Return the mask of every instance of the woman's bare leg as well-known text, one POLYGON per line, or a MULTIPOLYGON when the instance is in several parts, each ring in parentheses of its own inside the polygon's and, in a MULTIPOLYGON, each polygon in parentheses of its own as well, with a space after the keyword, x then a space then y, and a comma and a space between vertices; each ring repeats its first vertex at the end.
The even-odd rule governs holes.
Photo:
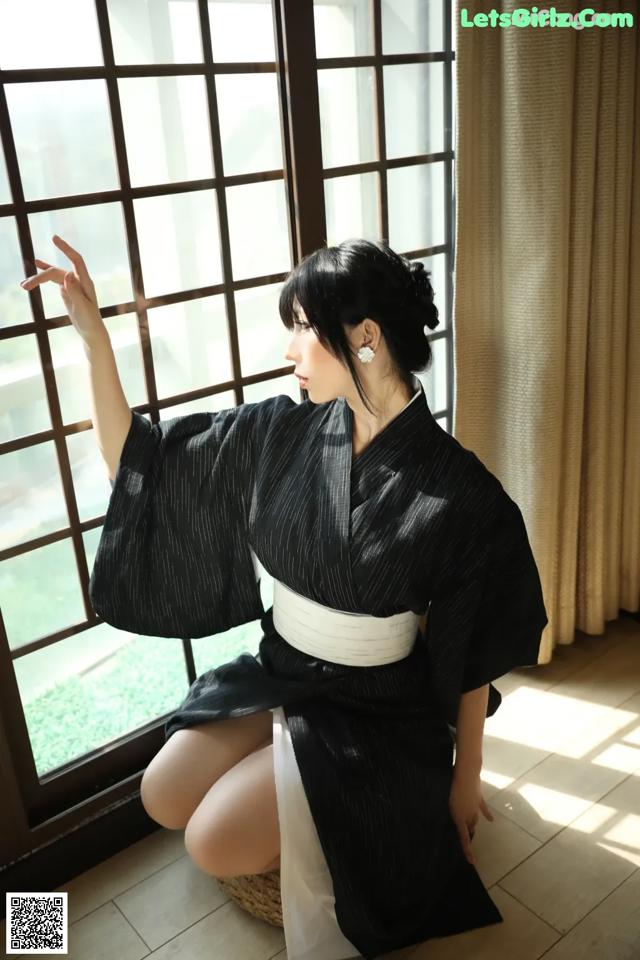
POLYGON ((268 710, 244 716, 211 721, 174 732, 147 766, 141 781, 141 799, 146 811, 153 820, 170 829, 184 829, 198 806, 212 786, 231 768, 254 751, 272 742, 273 714, 268 710))
POLYGON ((185 846, 193 862, 205 872, 219 877, 261 873, 273 869, 279 859, 280 837, 273 759, 273 744, 269 743, 242 759, 218 779, 210 788, 188 822, 185 832, 185 846))

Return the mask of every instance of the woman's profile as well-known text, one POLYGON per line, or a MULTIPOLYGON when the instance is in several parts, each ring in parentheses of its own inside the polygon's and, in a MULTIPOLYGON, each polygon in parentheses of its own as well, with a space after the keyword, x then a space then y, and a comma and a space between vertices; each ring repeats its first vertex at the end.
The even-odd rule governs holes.
POLYGON ((73 274, 36 260, 45 271, 27 282, 58 281, 71 319, 85 343, 90 367, 96 437, 113 485, 91 577, 90 596, 95 612, 114 627, 159 637, 190 638, 210 636, 258 618, 263 629, 257 657, 247 653, 199 675, 165 725, 165 743, 143 775, 141 795, 149 815, 169 828, 185 829, 185 845, 197 864, 217 876, 279 869, 288 960, 340 960, 358 953, 369 960, 399 948, 499 922, 503 919, 476 871, 471 840, 480 814, 492 819, 481 793, 482 725, 501 703, 492 681, 518 666, 537 664, 541 632, 548 622, 539 577, 521 511, 487 467, 436 421, 419 377, 433 362, 428 334, 439 322, 428 272, 381 242, 354 239, 309 253, 289 274, 279 296, 280 319, 291 335, 286 354, 306 394, 300 404, 284 394, 214 412, 193 413, 153 424, 126 403, 86 265, 78 253, 58 238, 57 245, 73 262, 73 274), (273 605, 265 612, 260 595, 259 564, 274 578, 273 605))

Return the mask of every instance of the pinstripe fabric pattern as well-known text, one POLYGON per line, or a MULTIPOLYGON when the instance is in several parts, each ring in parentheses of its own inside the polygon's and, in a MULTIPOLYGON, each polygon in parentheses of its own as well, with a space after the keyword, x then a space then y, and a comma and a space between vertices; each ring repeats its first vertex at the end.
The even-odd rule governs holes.
MULTIPOLYGON (((165 734, 209 720, 283 706, 309 804, 334 884, 337 923, 366 959, 433 937, 456 933, 502 920, 473 866, 464 857, 448 808, 455 721, 461 692, 497 678, 517 665, 536 664, 541 632, 547 621, 539 577, 520 509, 479 459, 439 426, 430 411, 420 382, 420 393, 354 458, 352 454, 352 413, 344 398, 316 405, 282 396, 211 414, 186 415, 154 426, 135 414, 122 454, 91 579, 91 598, 97 612, 116 627, 162 636, 204 636, 259 617, 263 632, 258 657, 246 654, 198 677, 182 704, 166 723, 165 734), (334 663, 293 648, 275 630, 272 609, 263 612, 251 549, 271 576, 304 596, 340 611, 384 617, 408 611, 427 616, 426 635, 419 633, 408 657, 394 663, 366 667, 334 663)), ((487 714, 498 708, 501 696, 492 684, 487 714)))

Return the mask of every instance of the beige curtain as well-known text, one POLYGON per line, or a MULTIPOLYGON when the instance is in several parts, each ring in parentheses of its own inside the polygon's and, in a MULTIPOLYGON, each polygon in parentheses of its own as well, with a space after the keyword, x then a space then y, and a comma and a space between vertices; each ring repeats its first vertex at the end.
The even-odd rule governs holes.
MULTIPOLYGON (((540 572, 550 622, 543 635, 540 663, 550 662, 555 643, 571 644, 575 628, 597 635, 621 608, 636 612, 640 606, 640 32, 638 2, 594 3, 594 10, 633 12, 634 28, 460 28, 460 8, 511 11, 518 5, 507 1, 497 5, 456 2, 457 115, 455 180, 457 204, 454 313, 455 398, 453 434, 477 453, 521 507, 540 572)), ((575 12, 588 5, 553 2, 557 10, 575 12)))

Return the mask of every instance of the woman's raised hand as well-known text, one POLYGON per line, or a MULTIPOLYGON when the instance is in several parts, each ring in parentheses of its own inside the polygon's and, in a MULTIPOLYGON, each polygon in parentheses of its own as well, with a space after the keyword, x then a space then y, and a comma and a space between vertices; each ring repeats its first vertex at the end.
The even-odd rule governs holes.
POLYGON ((71 262, 74 269, 70 270, 55 266, 39 259, 33 259, 36 266, 42 268, 42 272, 29 277, 20 284, 23 289, 30 290, 36 285, 50 280, 58 284, 63 302, 70 319, 83 340, 88 341, 104 330, 104 324, 98 307, 95 288, 82 256, 59 236, 53 235, 53 241, 57 248, 63 252, 71 262))

